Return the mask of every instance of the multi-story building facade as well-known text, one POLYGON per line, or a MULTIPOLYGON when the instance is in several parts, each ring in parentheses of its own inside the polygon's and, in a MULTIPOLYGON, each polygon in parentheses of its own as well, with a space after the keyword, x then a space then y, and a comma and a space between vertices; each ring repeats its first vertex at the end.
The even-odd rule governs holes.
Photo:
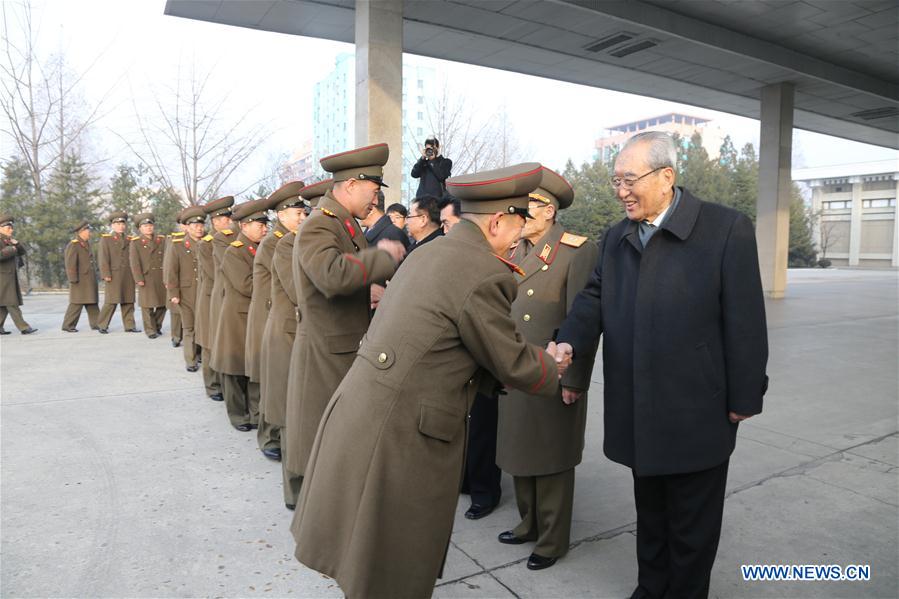
MULTIPOLYGON (((315 84, 313 107, 313 129, 312 156, 316 177, 325 176, 317 161, 322 157, 355 147, 355 59, 353 54, 345 53, 337 57, 334 69, 323 79, 315 84)), ((403 121, 403 149, 391 148, 392 161, 399 151, 403 164, 403 179, 400 184, 402 197, 406 203, 413 197, 417 186, 417 181, 411 178, 410 172, 413 165, 420 155, 424 140, 435 134, 431 129, 432 116, 428 112, 433 103, 433 95, 436 91, 436 74, 433 68, 416 64, 404 59, 403 70, 402 115, 403 121)))
POLYGON ((835 265, 856 266, 899 267, 899 221, 896 210, 899 193, 899 160, 886 160, 793 170, 793 180, 810 188, 813 213, 817 216, 813 232, 819 259, 826 257, 835 265))
POLYGON ((603 162, 609 162, 630 138, 638 133, 649 131, 660 131, 672 134, 678 134, 687 144, 694 133, 699 132, 702 137, 702 144, 711 159, 717 158, 720 152, 720 148, 726 134, 708 119, 677 113, 666 114, 607 127, 600 138, 595 141, 596 152, 594 157, 603 162))

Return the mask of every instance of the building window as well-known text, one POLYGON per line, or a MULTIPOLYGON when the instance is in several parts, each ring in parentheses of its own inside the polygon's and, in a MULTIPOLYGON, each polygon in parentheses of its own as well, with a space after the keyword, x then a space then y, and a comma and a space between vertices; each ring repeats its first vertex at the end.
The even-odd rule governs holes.
POLYGON ((423 113, 421 112, 417 112, 417 119, 419 120, 423 120, 423 113))
POLYGON ((841 192, 843 192, 843 187, 841 186, 835 186, 834 190, 832 190, 836 193, 841 192))
POLYGON ((421 127, 420 127, 418 128, 417 129, 417 135, 421 136, 423 133, 423 131, 421 127))
POLYGON ((418 104, 422 104, 424 103, 424 99, 423 96, 418 96, 418 104))
POLYGON ((868 200, 863 200, 862 204, 863 208, 880 208, 895 207, 895 199, 870 199, 868 200))
POLYGON ((423 89, 424 85, 424 84, 423 80, 419 79, 417 81, 417 88, 419 89, 423 89))
POLYGON ((851 201, 832 201, 828 202, 824 202, 824 208, 827 210, 831 210, 848 209, 851 205, 851 201))

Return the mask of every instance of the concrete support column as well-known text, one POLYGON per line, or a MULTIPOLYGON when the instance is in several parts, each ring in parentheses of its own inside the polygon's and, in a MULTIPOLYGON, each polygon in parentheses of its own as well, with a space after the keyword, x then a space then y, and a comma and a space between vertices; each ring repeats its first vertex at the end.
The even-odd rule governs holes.
POLYGON ((823 207, 822 203, 823 191, 820 181, 811 181, 812 195, 812 214, 815 218, 812 229, 812 241, 817 255, 820 260, 821 240, 821 231, 823 223, 823 207))
POLYGON ((851 177, 849 181, 851 188, 850 222, 849 243, 849 251, 848 266, 856 266, 859 264, 859 259, 861 242, 862 214, 862 189, 863 183, 861 177, 851 177))
POLYGON ((763 289, 768 298, 782 298, 785 294, 789 239, 789 224, 791 189, 791 162, 794 88, 791 83, 778 83, 761 88, 759 175, 756 232, 763 289))
POLYGON ((894 213, 893 244, 892 255, 892 259, 891 263, 893 267, 899 267, 899 176, 894 175, 894 180, 895 190, 894 197, 896 198, 895 202, 894 213))
POLYGON ((390 158, 384 169, 384 180, 390 187, 384 189, 387 205, 400 201, 402 178, 402 56, 403 40, 403 0, 356 0, 355 9, 356 81, 356 114, 355 133, 357 146, 386 142, 390 148, 390 158))

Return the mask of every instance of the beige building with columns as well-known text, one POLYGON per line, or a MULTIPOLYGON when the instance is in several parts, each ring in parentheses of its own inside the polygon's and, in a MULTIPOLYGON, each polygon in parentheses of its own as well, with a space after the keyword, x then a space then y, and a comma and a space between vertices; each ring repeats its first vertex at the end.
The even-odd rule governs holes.
POLYGON ((793 170, 793 179, 811 188, 813 212, 817 217, 813 232, 819 258, 826 257, 836 266, 899 267, 899 220, 897 216, 897 198, 899 194, 899 160, 886 160, 793 170))

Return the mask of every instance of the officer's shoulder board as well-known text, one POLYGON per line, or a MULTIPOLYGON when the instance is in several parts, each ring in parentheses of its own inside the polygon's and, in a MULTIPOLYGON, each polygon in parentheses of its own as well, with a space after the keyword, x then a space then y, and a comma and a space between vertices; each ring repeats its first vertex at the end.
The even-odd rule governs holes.
POLYGON ((174 238, 172 239, 172 243, 184 242, 184 238, 182 237, 177 237, 179 238, 174 238))
POLYGON ((284 236, 284 235, 285 234, 278 230, 273 231, 273 233, 276 237, 280 239, 281 238, 284 236))
POLYGON ((72 239, 70 242, 70 243, 75 244, 79 243, 79 239, 72 239))
POLYGON ((584 243, 588 241, 587 237, 576 235, 566 232, 561 236, 560 242, 564 245, 572 247, 577 248, 581 247, 584 243))
POLYGON ((166 238, 162 235, 157 235, 157 241, 162 240, 163 240, 166 238))
POLYGON ((174 238, 183 237, 185 236, 185 232, 181 231, 177 231, 179 232, 172 232, 171 235, 174 238))
POLYGON ((127 238, 131 241, 135 241, 139 239, 140 237, 136 235, 132 235, 127 238))
POLYGON ((213 240, 213 236, 210 234, 208 234, 201 238, 203 241, 210 242, 213 240))
POLYGON ((320 208, 321 212, 324 214, 333 218, 338 218, 336 214, 329 210, 325 208, 320 208))
POLYGON ((108 233, 101 233, 101 237, 106 238, 108 238, 112 237, 112 234, 108 233))
POLYGON ((224 235, 229 236, 233 234, 233 230, 229 229, 222 229, 221 232, 224 235))
POLYGON ((238 248, 243 246, 244 244, 243 242, 239 240, 236 240, 232 242, 229 244, 233 247, 237 247, 238 248))

